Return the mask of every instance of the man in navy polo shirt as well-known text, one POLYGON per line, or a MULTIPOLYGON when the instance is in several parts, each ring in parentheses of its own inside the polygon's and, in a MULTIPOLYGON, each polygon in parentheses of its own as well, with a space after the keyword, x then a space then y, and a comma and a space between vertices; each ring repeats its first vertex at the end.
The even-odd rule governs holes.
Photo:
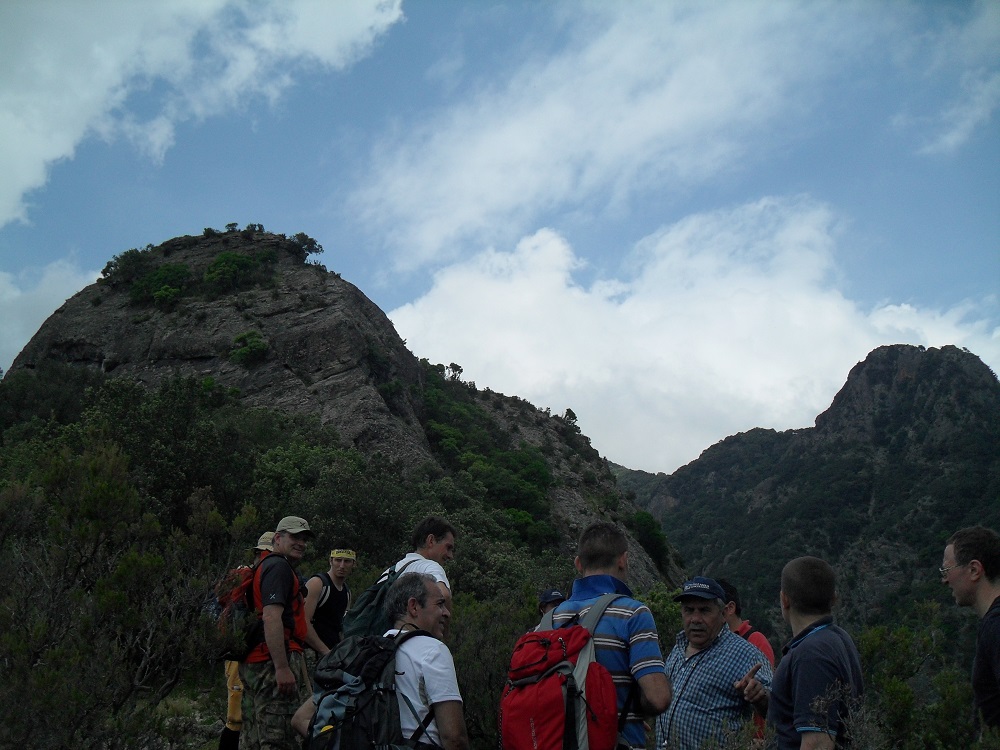
POLYGON ((622 711, 634 682, 637 687, 623 732, 624 741, 633 748, 645 748, 643 717, 656 716, 668 707, 671 697, 671 688, 665 674, 654 619, 646 605, 634 599, 624 580, 627 576, 628 564, 627 540, 622 531, 612 523, 598 522, 586 528, 580 538, 575 565, 581 577, 574 581, 570 597, 553 611, 553 626, 558 627, 578 615, 582 616, 601 595, 611 593, 623 594, 609 606, 595 628, 595 659, 611 672, 616 687, 618 710, 622 711))
POLYGON ((782 572, 780 597, 782 616, 792 629, 793 637, 782 649, 782 657, 774 674, 767 716, 768 723, 774 726, 778 750, 829 750, 848 746, 846 720, 852 707, 859 702, 864 691, 859 654, 850 636, 833 623, 832 610, 836 599, 834 571, 828 563, 816 557, 799 557, 787 563, 782 572))

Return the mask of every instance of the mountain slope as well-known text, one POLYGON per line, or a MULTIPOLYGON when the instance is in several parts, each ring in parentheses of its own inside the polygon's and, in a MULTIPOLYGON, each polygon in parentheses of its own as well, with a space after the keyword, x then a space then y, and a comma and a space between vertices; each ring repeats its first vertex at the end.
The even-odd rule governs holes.
POLYGON ((939 349, 898 345, 880 347, 855 367, 828 410, 816 418, 816 427, 782 432, 756 429, 730 437, 706 450, 698 459, 669 475, 653 475, 616 468, 620 486, 662 522, 669 541, 678 547, 690 570, 730 578, 745 590, 752 609, 763 611, 777 624, 776 599, 780 569, 788 559, 808 553, 826 558, 838 568, 842 576, 841 617, 857 625, 884 621, 913 599, 943 596, 936 570, 945 539, 955 529, 978 522, 1000 528, 1000 386, 995 375, 975 355, 950 345, 939 349))
MULTIPOLYGON (((250 227, 175 238, 155 247, 124 252, 110 261, 101 280, 73 296, 45 322, 14 362, 8 375, 30 371, 55 361, 154 386, 178 376, 208 381, 236 392, 243 404, 314 416, 337 432, 344 445, 385 460, 388 466, 411 477, 454 473, 479 483, 488 498, 505 511, 512 530, 540 546, 571 555, 578 533, 590 522, 603 517, 634 526, 637 510, 617 489, 610 471, 572 420, 550 415, 515 397, 484 391, 460 380, 460 367, 433 366, 410 353, 383 312, 353 285, 306 259, 321 248, 304 234, 290 238, 250 227), (547 466, 541 474, 533 468, 537 459, 547 466)), ((663 578, 675 585, 684 577, 668 548, 655 563, 637 540, 630 539, 633 583, 644 588, 663 578)))

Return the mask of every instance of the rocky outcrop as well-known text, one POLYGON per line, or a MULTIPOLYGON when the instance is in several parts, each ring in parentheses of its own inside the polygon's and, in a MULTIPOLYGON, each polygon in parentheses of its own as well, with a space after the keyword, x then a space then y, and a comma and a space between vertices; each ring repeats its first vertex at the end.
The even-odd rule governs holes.
MULTIPOLYGON (((53 361, 99 370, 113 377, 128 377, 152 386, 177 375, 208 379, 238 392, 245 404, 316 416, 323 424, 334 427, 343 441, 367 455, 380 454, 404 472, 431 467, 441 472, 420 420, 423 367, 405 345, 384 313, 353 285, 318 264, 307 263, 301 234, 292 239, 251 228, 179 237, 141 251, 129 250, 111 261, 101 280, 68 299, 44 324, 12 364, 10 374, 53 361), (265 260, 252 283, 240 283, 236 273, 230 289, 209 288, 205 281, 226 255, 265 260), (135 290, 157 269, 183 269, 187 287, 154 286, 139 300, 135 290)), ((543 450, 557 481, 548 494, 552 524, 560 534, 560 551, 572 556, 579 532, 595 519, 626 519, 637 510, 619 491, 608 468, 575 426, 520 399, 469 387, 478 405, 511 434, 513 443, 524 442, 543 450)), ((684 579, 674 554, 663 577, 640 544, 630 538, 632 583, 643 589, 664 578, 674 586, 684 579)))
POLYGON ((174 375, 208 378, 238 390, 247 403, 318 416, 323 423, 334 426, 343 440, 369 454, 377 450, 410 468, 433 458, 407 392, 395 393, 388 403, 383 393, 392 381, 419 383, 420 368, 383 312, 356 287, 320 266, 304 263, 295 245, 283 237, 261 232, 233 232, 206 237, 180 237, 148 250, 154 263, 184 264, 198 278, 221 252, 274 252, 273 275, 266 285, 215 298, 184 296, 170 309, 132 303, 128 285, 97 282, 71 297, 48 319, 15 360, 10 371, 32 368, 45 359, 70 363, 153 384, 174 375), (260 361, 242 365, 231 360, 238 336, 258 331, 267 347, 260 361))

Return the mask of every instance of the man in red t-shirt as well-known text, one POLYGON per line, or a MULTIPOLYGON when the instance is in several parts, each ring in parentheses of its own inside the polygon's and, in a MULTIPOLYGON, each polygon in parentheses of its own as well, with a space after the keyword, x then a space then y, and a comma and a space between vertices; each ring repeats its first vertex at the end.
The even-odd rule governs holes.
MULTIPOLYGON (((748 620, 743 620, 741 616, 741 600, 738 590, 725 579, 716 579, 724 590, 726 604, 724 611, 726 621, 731 631, 747 640, 750 644, 754 646, 766 657, 773 669, 775 661, 773 649, 766 637, 759 631, 754 629, 748 620)), ((757 737, 764 737, 765 718, 754 712, 753 719, 758 728, 757 737)))

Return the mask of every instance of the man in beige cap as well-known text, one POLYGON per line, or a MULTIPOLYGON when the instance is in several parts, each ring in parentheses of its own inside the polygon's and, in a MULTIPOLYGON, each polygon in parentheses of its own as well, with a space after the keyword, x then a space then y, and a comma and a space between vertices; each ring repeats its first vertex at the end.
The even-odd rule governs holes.
MULTIPOLYGON (((219 750, 237 750, 239 745, 239 739, 242 726, 242 703, 243 685, 239 675, 239 662, 226 660, 224 664, 228 697, 226 722, 221 734, 219 744, 219 750)), ((253 553, 253 564, 255 565, 273 550, 272 543, 274 536, 274 531, 263 532, 257 541, 256 545, 249 550, 253 553)), ((240 566, 237 570, 247 566, 240 566)))
POLYGON ((254 606, 262 612, 263 632, 240 667, 240 676, 244 685, 242 706, 243 720, 241 747, 252 750, 295 750, 300 746, 291 728, 291 718, 297 708, 310 694, 311 688, 303 656, 303 646, 307 644, 323 655, 328 650, 308 625, 299 578, 293 569, 302 559, 308 542, 314 535, 305 519, 288 515, 278 523, 272 538, 272 551, 263 559, 254 576, 252 595, 254 606))

